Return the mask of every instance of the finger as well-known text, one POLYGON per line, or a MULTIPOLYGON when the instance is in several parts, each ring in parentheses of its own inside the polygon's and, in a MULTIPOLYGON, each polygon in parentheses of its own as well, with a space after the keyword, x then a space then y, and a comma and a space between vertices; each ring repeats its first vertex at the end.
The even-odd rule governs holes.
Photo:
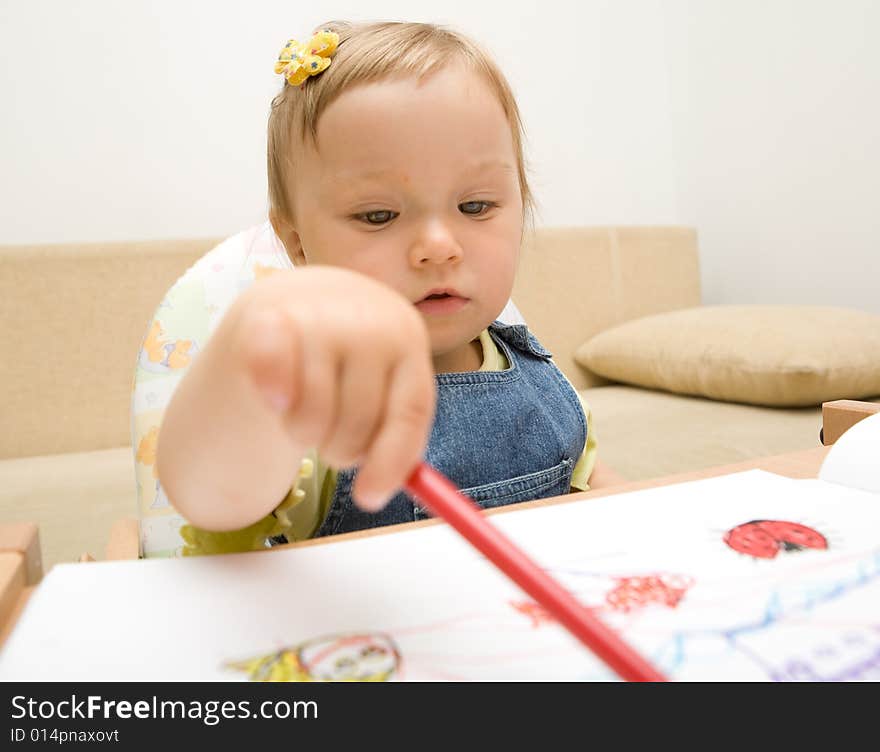
POLYGON ((320 456, 336 467, 346 467, 356 464, 372 443, 384 411, 391 368, 376 349, 372 347, 350 353, 342 363, 337 397, 338 407, 335 421, 319 450, 320 456))
POLYGON ((300 392, 297 363, 300 344, 297 329, 289 319, 278 311, 266 308, 248 313, 241 322, 240 336, 246 370, 268 408, 275 412, 283 413, 294 405, 300 392))
POLYGON ((323 443, 336 418, 339 371, 337 351, 323 342, 314 327, 304 327, 301 334, 301 347, 302 357, 298 365, 300 397, 285 416, 285 424, 293 440, 301 446, 318 447, 323 443))
POLYGON ((353 493, 356 504, 368 511, 376 511, 385 504, 423 457, 430 433, 435 407, 435 388, 430 362, 424 353, 416 349, 411 351, 392 373, 385 413, 377 434, 360 466, 353 493))

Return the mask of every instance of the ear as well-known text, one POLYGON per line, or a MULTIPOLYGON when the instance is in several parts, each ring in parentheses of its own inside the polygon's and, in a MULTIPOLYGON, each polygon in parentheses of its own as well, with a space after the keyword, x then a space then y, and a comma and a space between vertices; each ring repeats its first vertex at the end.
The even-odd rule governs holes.
POLYGON ((276 235, 281 241, 284 246, 288 256, 295 266, 301 266, 306 265, 307 261, 303 248, 300 236, 291 223, 277 214, 270 212, 270 221, 276 235))

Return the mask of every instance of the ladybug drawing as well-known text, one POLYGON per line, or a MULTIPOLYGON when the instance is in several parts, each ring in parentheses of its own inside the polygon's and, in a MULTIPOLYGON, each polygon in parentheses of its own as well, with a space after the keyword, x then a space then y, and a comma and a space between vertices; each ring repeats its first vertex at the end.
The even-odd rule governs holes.
POLYGON ((778 520, 753 520, 734 527, 725 533, 723 539, 728 546, 738 552, 755 558, 770 559, 775 558, 780 551, 788 553, 810 549, 827 550, 829 546, 826 537, 812 528, 798 523, 778 520))

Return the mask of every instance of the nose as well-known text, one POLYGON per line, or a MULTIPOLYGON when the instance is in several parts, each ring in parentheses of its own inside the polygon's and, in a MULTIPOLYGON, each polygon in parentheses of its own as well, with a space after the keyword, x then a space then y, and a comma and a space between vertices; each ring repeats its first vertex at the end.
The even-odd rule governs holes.
POLYGON ((410 262, 415 267, 422 267, 428 264, 435 264, 454 263, 460 261, 463 256, 463 251, 452 232, 440 222, 435 222, 424 226, 410 247, 410 262))

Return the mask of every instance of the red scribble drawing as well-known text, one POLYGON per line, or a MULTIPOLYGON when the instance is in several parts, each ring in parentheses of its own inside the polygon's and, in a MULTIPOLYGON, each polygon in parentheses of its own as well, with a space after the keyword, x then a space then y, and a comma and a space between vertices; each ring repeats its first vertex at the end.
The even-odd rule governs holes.
POLYGON ((756 558, 771 559, 776 557, 780 551, 788 553, 810 549, 827 550, 829 546, 826 537, 814 529, 804 525, 788 521, 770 520, 753 520, 734 527, 725 533, 723 539, 728 546, 738 552, 756 558))
POLYGON ((531 626, 537 628, 545 623, 553 623, 555 620, 546 609, 534 602, 530 601, 510 601, 509 603, 513 608, 531 619, 531 626))
MULTIPOLYGON (((626 613, 655 604, 675 609, 694 582, 693 578, 684 575, 672 574, 650 574, 646 575, 612 577, 613 586, 606 592, 604 604, 595 607, 626 613)), ((531 626, 536 628, 556 621, 553 616, 537 603, 530 601, 508 601, 515 610, 531 619, 531 626)))
POLYGON ((606 601, 610 609, 626 613, 653 603, 673 608, 677 607, 689 588, 694 584, 694 579, 683 575, 669 574, 653 574, 655 575, 622 577, 614 578, 617 584, 606 596, 606 601))

